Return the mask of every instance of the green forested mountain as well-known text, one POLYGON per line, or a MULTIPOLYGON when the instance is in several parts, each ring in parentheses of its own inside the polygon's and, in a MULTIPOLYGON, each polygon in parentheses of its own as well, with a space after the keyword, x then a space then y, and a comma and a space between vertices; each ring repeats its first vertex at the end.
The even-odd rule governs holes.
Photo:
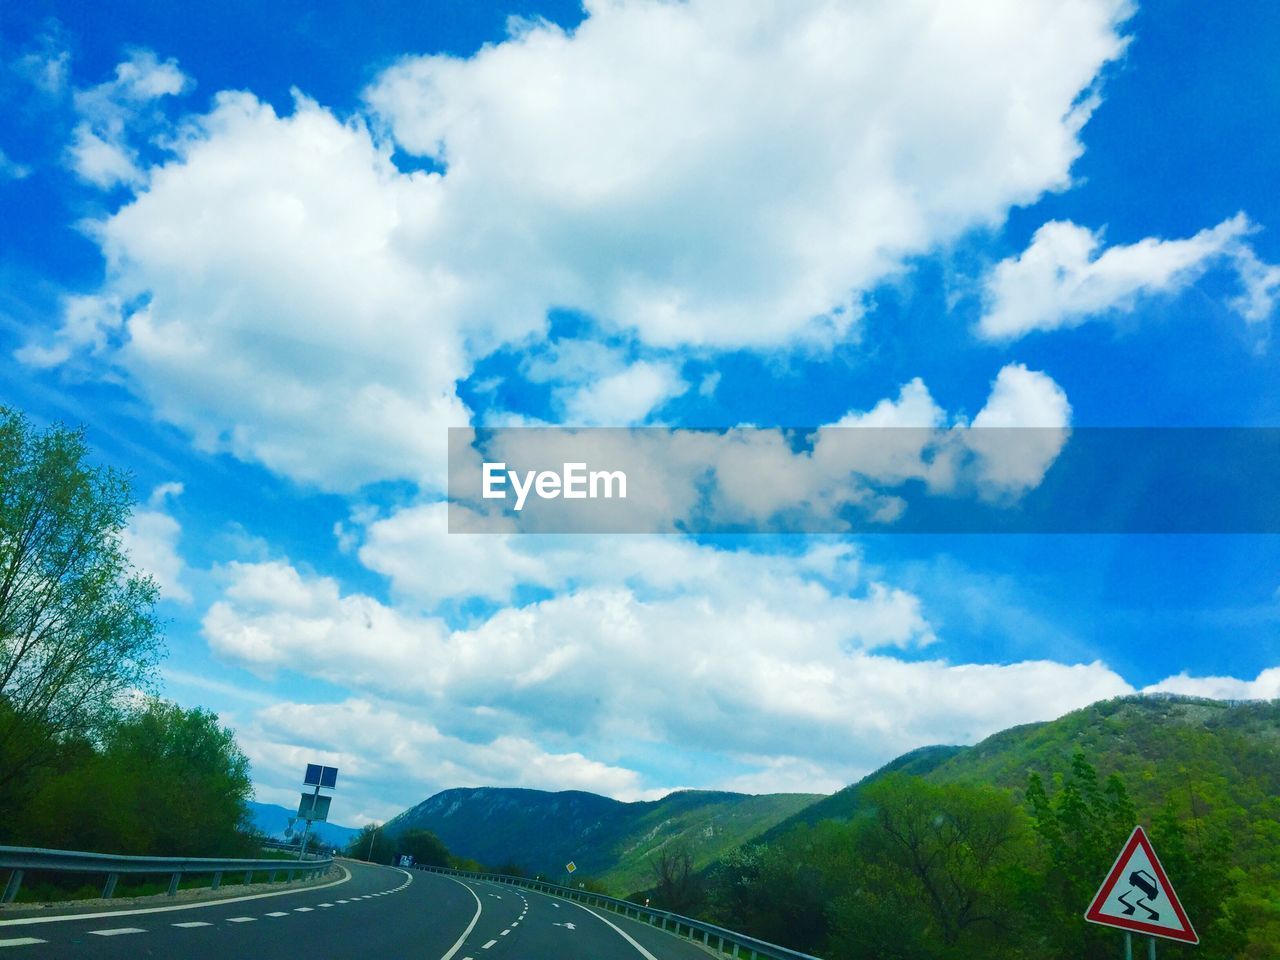
POLYGON ((1083 750, 1102 776, 1118 772, 1139 804, 1154 805, 1171 799, 1197 803, 1197 809, 1228 805, 1259 816, 1270 811, 1274 823, 1280 805, 1280 701, 1229 702, 1179 697, 1134 696, 1097 703, 1049 722, 1026 724, 999 732, 973 746, 933 746, 906 753, 859 782, 809 806, 768 832, 774 838, 800 823, 813 824, 826 819, 847 820, 864 807, 860 797, 867 786, 891 772, 904 772, 935 782, 975 782, 1022 790, 1030 773, 1037 772, 1047 778, 1067 772, 1074 752, 1083 750))
POLYGON ((694 867, 702 868, 818 799, 817 795, 799 794, 752 795, 706 791, 678 791, 657 801, 626 803, 582 791, 549 792, 506 788, 446 789, 387 822, 389 832, 426 828, 441 838, 453 854, 494 867, 508 865, 563 880, 565 863, 573 861, 578 868, 578 879, 590 878, 604 883, 610 890, 626 893, 654 883, 650 860, 664 845, 677 844, 690 852, 694 867))
MULTIPOLYGON (((1118 953, 1118 934, 1084 924, 1080 916, 1134 822, 1145 824, 1203 940, 1195 955, 1203 958, 1280 958, 1280 702, 1223 702, 1189 698, 1136 696, 1101 702, 1050 722, 1013 727, 970 747, 925 748, 903 756, 865 779, 797 813, 707 872, 700 908, 714 919, 827 957, 1103 957, 1118 953), (913 927, 912 938, 900 935, 904 923, 913 927), (956 902, 935 895, 953 890, 956 902)), ((1192 947, 1162 945, 1161 956, 1191 956, 1192 947)))

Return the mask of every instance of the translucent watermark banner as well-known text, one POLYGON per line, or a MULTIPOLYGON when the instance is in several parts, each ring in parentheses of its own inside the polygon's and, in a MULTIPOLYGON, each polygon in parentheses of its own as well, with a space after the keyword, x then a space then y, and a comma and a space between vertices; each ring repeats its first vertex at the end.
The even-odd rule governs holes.
POLYGON ((1280 533, 1280 428, 975 428, 857 427, 696 429, 692 428, 452 428, 450 432, 448 493, 450 533, 809 533, 1280 533))

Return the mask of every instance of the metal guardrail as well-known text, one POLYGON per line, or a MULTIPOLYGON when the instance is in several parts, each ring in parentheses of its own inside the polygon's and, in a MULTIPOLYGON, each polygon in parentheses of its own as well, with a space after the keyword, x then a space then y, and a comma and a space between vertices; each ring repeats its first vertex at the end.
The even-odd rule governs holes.
POLYGON ((333 859, 301 861, 270 859, 173 858, 118 855, 49 849, 0 846, 0 869, 8 868, 11 872, 0 902, 7 903, 14 901, 21 886, 25 872, 29 870, 105 874, 106 878, 101 896, 104 900, 112 898, 120 874, 169 874, 168 896, 175 896, 181 876, 213 874, 211 889, 219 889, 223 873, 243 872, 247 884, 254 873, 267 872, 271 883, 282 870, 287 874, 286 881, 292 881, 296 872, 313 876, 329 871, 333 859))
POLYGON ((471 872, 424 865, 415 865, 419 870, 519 886, 577 902, 609 909, 703 944, 725 955, 752 960, 821 960, 816 957, 773 944, 702 921, 592 892, 525 878, 519 878, 501 874, 471 872))

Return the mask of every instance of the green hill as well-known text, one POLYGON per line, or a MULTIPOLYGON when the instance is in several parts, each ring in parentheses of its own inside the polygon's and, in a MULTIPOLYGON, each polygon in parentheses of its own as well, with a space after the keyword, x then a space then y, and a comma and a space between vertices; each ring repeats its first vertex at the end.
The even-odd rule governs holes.
POLYGON ((926 747, 901 756, 853 785, 811 805, 769 830, 766 839, 777 837, 801 823, 850 819, 862 809, 861 791, 892 771, 914 774, 932 782, 978 782, 1022 791, 1033 771, 1048 781, 1067 772, 1073 753, 1082 749, 1101 775, 1120 774, 1139 808, 1159 806, 1172 797, 1205 812, 1232 809, 1241 812, 1238 817, 1219 812, 1243 831, 1264 822, 1280 825, 1280 701, 1229 702, 1170 696, 1134 696, 1099 702, 1050 722, 1026 724, 999 732, 973 746, 926 747))
MULTIPOLYGON (((850 950, 847 928, 844 941, 826 925, 841 910, 866 922, 866 890, 848 879, 873 876, 848 850, 880 819, 876 797, 909 795, 895 773, 915 776, 918 797, 943 798, 946 790, 993 791, 1030 813, 1025 797, 1030 775, 1037 774, 1050 795, 1060 795, 1066 782, 1080 783, 1071 766, 1077 753, 1096 771, 1098 784, 1115 774, 1133 804, 1122 826, 1124 832, 1135 819, 1171 838, 1170 822, 1180 822, 1186 841, 1169 840, 1161 855, 1179 861, 1185 903, 1195 899, 1205 923, 1200 957, 1275 958, 1280 936, 1280 700, 1229 702, 1170 696, 1133 696, 1097 703, 1052 721, 1013 727, 968 747, 927 747, 902 756, 869 776, 777 824, 756 842, 731 854, 723 869, 712 868, 704 875, 712 890, 712 918, 801 949, 837 955, 850 950), (758 880, 735 881, 748 872, 758 880), (780 894, 790 884, 793 900, 780 894)), ((1112 942, 1076 923, 1090 891, 1073 890, 1060 929, 1079 931, 1085 954, 1041 944, 1039 956, 1093 956, 1112 942)), ((1044 866, 1049 851, 1035 839, 1020 889, 1054 891, 1063 875, 1044 866)), ((1113 850, 1108 846, 1087 869, 1089 883, 1098 883, 1113 850)), ((1010 933, 998 955, 1023 955, 1036 936, 1023 943, 1010 933)), ((882 877, 868 888, 885 900, 909 895, 889 888, 882 877)), ((1187 955, 1187 948, 1164 948, 1169 955, 1187 955)), ((1087 833, 1067 838, 1088 847, 1087 833)))
POLYGON ((819 795, 797 794, 750 795, 708 791, 679 791, 656 801, 625 803, 582 791, 549 792, 507 788, 447 789, 388 821, 387 829, 396 832, 417 828, 434 831, 454 853, 494 867, 513 863, 528 872, 563 880, 565 863, 574 861, 578 877, 599 880, 614 894, 627 894, 652 884, 650 858, 666 844, 679 843, 691 851, 695 868, 703 868, 819 799, 819 795))

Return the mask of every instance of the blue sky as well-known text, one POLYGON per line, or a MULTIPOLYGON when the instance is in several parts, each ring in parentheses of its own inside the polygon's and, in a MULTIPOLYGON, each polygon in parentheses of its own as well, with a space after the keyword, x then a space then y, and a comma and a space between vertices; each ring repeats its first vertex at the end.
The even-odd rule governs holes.
POLYGON ((337 821, 381 819, 441 788, 482 784, 588 789, 632 799, 683 786, 767 790, 831 790, 914 745, 974 738, 1119 693, 1152 688, 1219 696, 1280 696, 1280 555, 1275 536, 449 537, 440 507, 446 427, 521 423, 817 426, 875 410, 884 423, 997 421, 1030 426, 1280 426, 1274 322, 1280 279, 1278 20, 1264 3, 885 3, 614 2, 223 6, 181 11, 164 4, 9 3, 0 12, 0 396, 39 422, 84 423, 102 460, 132 469, 141 503, 128 537, 135 561, 161 581, 169 627, 165 695, 216 709, 241 735, 263 800, 288 803, 307 760, 343 768, 337 821))

